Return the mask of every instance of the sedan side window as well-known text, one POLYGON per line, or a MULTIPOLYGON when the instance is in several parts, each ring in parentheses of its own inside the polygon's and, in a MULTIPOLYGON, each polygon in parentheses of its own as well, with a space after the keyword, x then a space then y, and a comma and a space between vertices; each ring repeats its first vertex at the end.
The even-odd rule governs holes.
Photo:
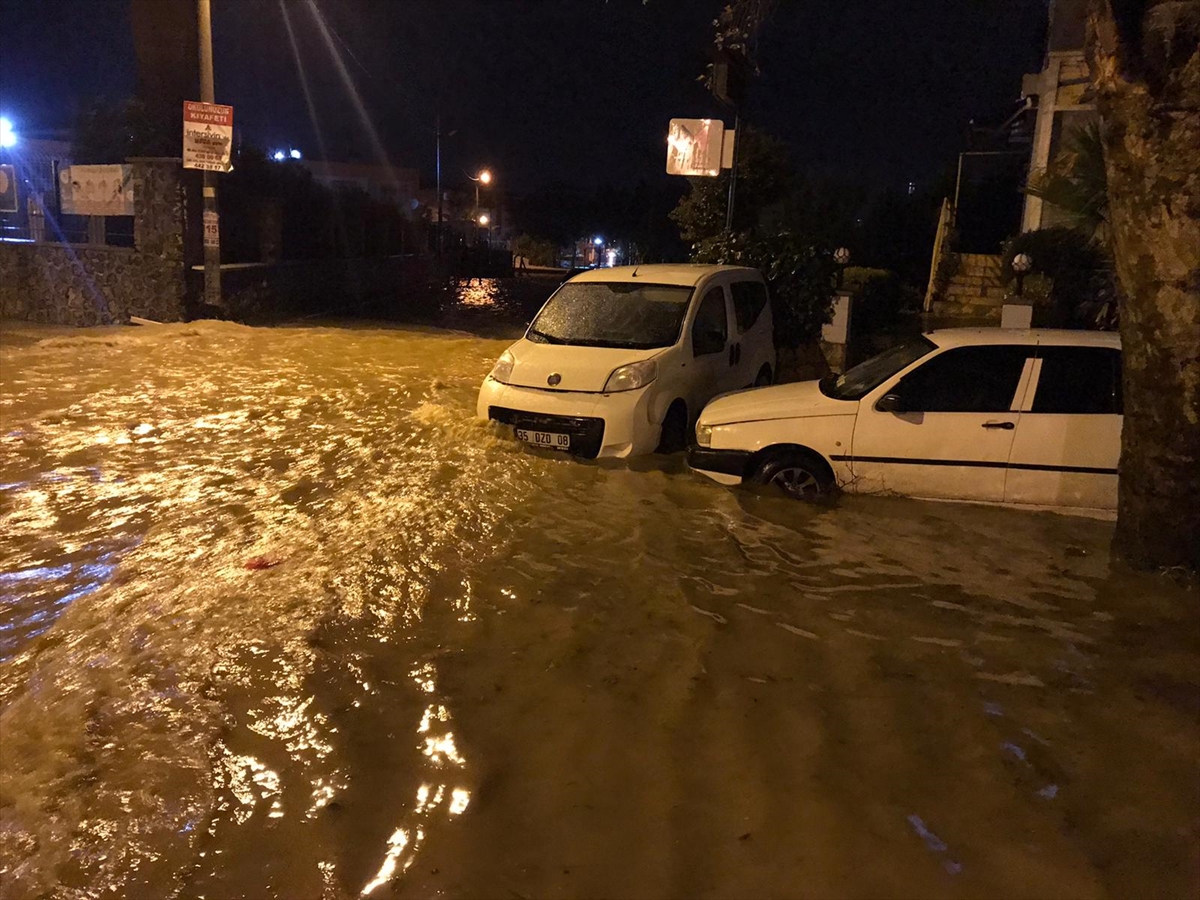
POLYGON ((1038 352, 1043 363, 1031 412, 1038 413, 1111 415, 1122 415, 1121 372, 1121 352, 1114 348, 1084 347, 1044 347, 1038 352))
POLYGON ((903 378, 891 392, 901 397, 901 409, 906 412, 963 412, 986 413, 1010 411, 1026 360, 1036 351, 1032 346, 996 346, 959 347, 938 355, 903 378))
POLYGON ((692 334, 693 356, 699 356, 724 352, 727 339, 727 325, 724 289, 718 286, 711 289, 704 297, 698 309, 693 323, 692 334))

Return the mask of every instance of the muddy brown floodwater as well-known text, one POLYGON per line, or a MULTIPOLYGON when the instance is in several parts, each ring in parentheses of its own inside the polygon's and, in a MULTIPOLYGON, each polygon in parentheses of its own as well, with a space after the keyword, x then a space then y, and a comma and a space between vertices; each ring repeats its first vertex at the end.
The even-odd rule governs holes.
POLYGON ((473 417, 476 388, 504 343, 447 331, 358 327, 251 328, 213 323, 68 332, 9 325, 0 334, 0 897, 60 897, 1196 897, 1200 827, 1200 600, 1194 586, 1110 568, 1110 523, 993 508, 854 496, 811 507, 768 493, 724 489, 690 474, 678 456, 610 466, 526 451, 473 417))

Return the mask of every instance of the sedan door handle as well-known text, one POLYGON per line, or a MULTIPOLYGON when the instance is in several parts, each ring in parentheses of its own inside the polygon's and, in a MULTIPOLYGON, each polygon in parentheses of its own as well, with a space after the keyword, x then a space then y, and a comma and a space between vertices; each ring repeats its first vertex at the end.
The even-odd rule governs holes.
POLYGON ((1010 421, 1006 421, 1004 422, 989 422, 983 423, 981 427, 988 429, 994 429, 1013 430, 1016 424, 1010 421))

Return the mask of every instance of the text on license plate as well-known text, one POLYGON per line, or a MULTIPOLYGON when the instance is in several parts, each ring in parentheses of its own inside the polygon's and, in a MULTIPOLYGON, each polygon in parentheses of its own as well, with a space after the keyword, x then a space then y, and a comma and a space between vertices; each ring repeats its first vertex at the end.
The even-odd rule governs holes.
POLYGON ((570 435, 527 430, 518 428, 515 433, 518 439, 536 446, 560 450, 567 450, 570 446, 570 435))

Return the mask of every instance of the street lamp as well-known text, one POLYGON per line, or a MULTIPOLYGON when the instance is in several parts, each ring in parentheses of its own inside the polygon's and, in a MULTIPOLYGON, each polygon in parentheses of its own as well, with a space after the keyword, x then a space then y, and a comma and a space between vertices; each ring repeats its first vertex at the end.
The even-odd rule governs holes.
POLYGON ((486 186, 490 185, 493 179, 493 174, 486 168, 479 171, 476 176, 467 175, 475 184, 475 207, 477 211, 480 206, 480 184, 486 186))
POLYGON ((1033 261, 1030 255, 1023 253, 1018 253, 1013 259, 1011 265, 1013 270, 1016 275, 1016 292, 1017 296, 1023 296, 1023 281, 1025 276, 1032 268, 1033 261))
POLYGON ((481 214, 478 218, 478 224, 482 227, 487 227, 490 223, 490 217, 486 214, 481 214))
POLYGON ((0 117, 0 149, 7 149, 15 146, 17 142, 17 136, 11 120, 5 117, 0 117))

